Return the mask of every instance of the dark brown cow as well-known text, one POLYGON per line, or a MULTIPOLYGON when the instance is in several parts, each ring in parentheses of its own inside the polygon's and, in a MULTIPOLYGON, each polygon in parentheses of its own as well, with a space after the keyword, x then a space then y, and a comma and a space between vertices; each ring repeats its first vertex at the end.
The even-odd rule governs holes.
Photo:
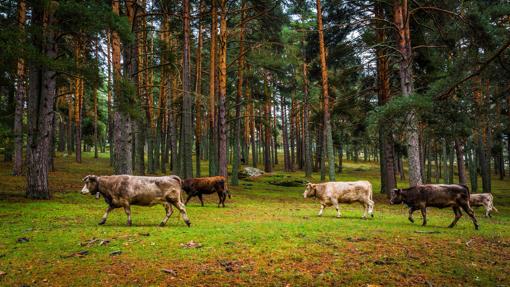
POLYGON ((130 205, 151 206, 157 204, 162 203, 166 212, 166 216, 160 224, 160 226, 164 226, 172 214, 173 210, 172 205, 176 207, 180 212, 183 219, 188 226, 190 226, 190 222, 184 205, 181 200, 181 191, 182 180, 176 176, 150 177, 125 175, 103 176, 88 175, 82 180, 86 183, 81 192, 83 194, 91 194, 97 197, 98 193, 102 195, 108 205, 106 212, 99 224, 101 225, 105 223, 108 215, 113 209, 123 207, 128 217, 127 225, 131 226, 131 214, 130 205))
POLYGON ((221 206, 226 207, 224 203, 227 195, 231 198, 230 194, 227 187, 226 178, 222 176, 216 176, 212 177, 208 177, 188 179, 184 180, 182 185, 182 189, 186 192, 188 196, 185 203, 186 205, 193 196, 198 196, 202 206, 204 206, 202 195, 207 194, 217 193, 219 198, 218 208, 221 206))
POLYGON ((391 194, 390 204, 396 204, 405 203, 409 208, 409 221, 414 222, 412 215, 414 211, 421 210, 423 218, 423 226, 427 224, 426 215, 426 207, 434 207, 441 208, 452 207, 455 214, 455 219, 449 226, 450 228, 454 227, 462 215, 461 208, 469 215, 473 222, 475 229, 479 228, 477 221, 471 208, 469 203, 470 195, 469 189, 463 185, 428 184, 424 185, 420 185, 404 189, 394 189, 391 194))

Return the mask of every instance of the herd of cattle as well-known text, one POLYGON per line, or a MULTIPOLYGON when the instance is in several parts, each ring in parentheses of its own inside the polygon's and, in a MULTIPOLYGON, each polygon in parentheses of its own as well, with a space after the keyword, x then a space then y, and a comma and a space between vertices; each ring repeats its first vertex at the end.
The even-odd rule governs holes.
MULTIPOLYGON (((108 205, 107 209, 99 224, 105 224, 109 212, 117 208, 124 208, 128 219, 126 225, 131 225, 130 205, 151 206, 157 204, 163 204, 165 211, 165 216, 159 225, 164 227, 173 212, 173 207, 178 209, 185 223, 190 226, 185 206, 193 196, 197 196, 203 206, 203 195, 217 193, 219 198, 218 207, 225 206, 226 197, 231 197, 225 177, 219 176, 189 179, 183 180, 175 175, 158 177, 122 175, 102 176, 88 175, 83 180, 85 184, 81 192, 83 194, 91 194, 98 198, 102 196, 108 205), (187 196, 187 200, 183 203, 183 189, 187 196)), ((450 184, 426 184, 403 189, 394 189, 391 193, 390 204, 406 204, 409 208, 409 221, 414 222, 412 215, 414 211, 421 210, 423 221, 422 226, 427 224, 426 207, 446 208, 451 207, 456 217, 448 227, 454 227, 462 215, 461 209, 465 211, 471 219, 476 229, 478 229, 478 224, 471 206, 483 206, 486 210, 485 215, 490 217, 492 212, 497 210, 493 204, 493 197, 490 193, 470 194, 468 187, 464 185, 450 184)), ((372 187, 371 183, 367 181, 356 181, 354 182, 329 182, 316 184, 308 183, 303 194, 304 198, 314 197, 319 200, 321 207, 318 215, 321 216, 325 207, 334 206, 337 212, 337 217, 341 216, 339 203, 360 203, 364 208, 363 218, 366 218, 368 213, 373 218, 374 205, 372 187)))

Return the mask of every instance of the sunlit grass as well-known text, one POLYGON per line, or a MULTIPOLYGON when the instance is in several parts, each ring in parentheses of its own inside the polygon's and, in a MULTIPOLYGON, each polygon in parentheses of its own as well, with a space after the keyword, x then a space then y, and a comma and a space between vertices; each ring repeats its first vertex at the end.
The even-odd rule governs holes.
MULTIPOLYGON (((338 180, 371 180, 376 198, 375 219, 361 220, 362 208, 358 205, 341 205, 343 218, 337 219, 333 208, 326 209, 323 217, 316 217, 320 205, 314 200, 302 198, 303 187, 283 187, 267 183, 283 177, 302 178, 303 172, 286 173, 276 172, 254 180, 242 180, 239 186, 229 186, 233 197, 224 208, 216 208, 217 195, 205 196, 206 207, 200 207, 198 200, 193 199, 187 208, 192 224, 188 229, 176 212, 164 228, 157 226, 165 214, 162 206, 132 208, 133 227, 125 227, 126 217, 121 209, 112 212, 105 226, 97 225, 106 207, 105 202, 78 193, 82 186, 81 180, 85 174, 111 174, 107 158, 93 159, 91 153, 85 153, 82 165, 73 162, 73 156, 56 158, 56 172, 51 174, 50 185, 55 194, 52 201, 31 201, 23 197, 25 179, 10 176, 10 166, 2 162, 0 173, 0 270, 7 273, 0 277, 0 285, 75 286, 120 285, 276 285, 338 285, 361 286, 369 284, 392 285, 477 285, 490 286, 510 284, 510 186, 510 181, 493 180, 496 205, 500 212, 491 219, 483 218, 481 209, 476 211, 482 229, 476 232, 466 215, 453 230, 446 228, 453 218, 452 210, 429 209, 429 226, 421 227, 419 214, 415 215, 416 225, 407 221, 407 209, 402 206, 388 206, 385 197, 379 194, 378 166, 374 163, 345 163, 345 174, 337 175, 338 180), (104 245, 79 246, 93 238, 111 240, 104 245), (184 249, 179 245, 193 240, 202 244, 200 249, 184 249), (162 268, 175 270, 176 276, 162 272, 162 268), (21 236, 28 238, 30 242, 16 243, 21 236), (84 250, 89 252, 84 256, 70 256, 84 250), (109 253, 121 250, 122 254, 113 257, 109 253)), ((207 162, 202 162, 202 174, 207 175, 207 162)), ((319 175, 315 174, 312 181, 319 181, 319 175)))

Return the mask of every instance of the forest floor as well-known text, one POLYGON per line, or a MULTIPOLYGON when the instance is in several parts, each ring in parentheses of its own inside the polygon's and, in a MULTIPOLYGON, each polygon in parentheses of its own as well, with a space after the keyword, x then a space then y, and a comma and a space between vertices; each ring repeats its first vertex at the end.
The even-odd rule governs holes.
POLYGON ((0 163, 0 286, 125 286, 230 286, 234 285, 293 286, 368 286, 510 286, 510 180, 493 180, 495 204, 499 211, 491 218, 483 218, 483 209, 475 210, 481 226, 477 232, 465 214, 454 229, 446 228, 454 216, 451 210, 429 209, 429 225, 422 228, 419 211, 415 214, 416 224, 407 221, 407 209, 403 206, 390 206, 385 197, 379 194, 378 166, 373 163, 345 163, 345 173, 337 176, 339 180, 368 180, 372 182, 376 199, 375 218, 367 220, 361 220, 362 208, 358 205, 341 205, 343 217, 338 219, 334 208, 327 208, 323 216, 318 218, 319 203, 313 199, 303 199, 303 187, 282 187, 269 182, 303 178, 303 172, 288 173, 278 172, 252 180, 242 180, 238 187, 230 186, 232 199, 227 199, 227 208, 217 208, 217 195, 205 196, 205 207, 201 207, 197 199, 192 199, 187 209, 193 227, 187 228, 176 211, 165 228, 157 226, 165 214, 162 206, 132 208, 133 227, 125 227, 126 217, 121 209, 112 212, 105 226, 97 225, 106 208, 104 201, 78 194, 82 187, 81 179, 88 174, 104 175, 112 173, 106 158, 95 160, 86 152, 82 164, 74 163, 73 158, 59 155, 56 161, 57 170, 50 175, 50 184, 55 199, 48 201, 34 201, 23 198, 25 179, 10 176, 10 165, 0 163), (192 241, 200 243, 201 248, 185 248, 181 245, 192 241))

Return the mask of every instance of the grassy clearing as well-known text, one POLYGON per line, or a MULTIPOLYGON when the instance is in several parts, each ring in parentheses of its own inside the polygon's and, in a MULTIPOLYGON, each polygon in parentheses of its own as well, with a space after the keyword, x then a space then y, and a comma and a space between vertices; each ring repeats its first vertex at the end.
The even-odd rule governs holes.
MULTIPOLYGON (((301 178, 302 173, 276 173, 251 181, 242 181, 239 187, 230 187, 233 198, 227 201, 227 208, 216 208, 217 197, 212 195, 205 197, 206 207, 200 207, 197 199, 192 200, 187 208, 193 226, 189 229, 175 212, 167 226, 163 228, 156 226, 164 216, 163 207, 132 207, 133 227, 125 227, 126 217, 122 210, 114 210, 105 226, 96 225, 107 206, 103 201, 80 195, 81 179, 86 173, 109 174, 108 159, 95 160, 85 153, 84 164, 75 164, 72 158, 58 157, 57 171, 51 174, 50 184, 55 193, 54 201, 30 201, 23 197, 24 178, 10 177, 10 167, 3 163, 0 168, 0 271, 7 273, 0 276, 0 285, 17 286, 24 284, 42 286, 153 285, 195 285, 212 286, 245 285, 284 286, 331 285, 364 286, 368 284, 409 286, 413 285, 506 286, 510 284, 510 181, 494 181, 496 204, 500 212, 491 219, 482 218, 482 209, 476 211, 482 230, 475 231, 469 218, 465 215, 454 230, 446 228, 453 218, 452 210, 429 209, 429 225, 425 227, 407 222, 407 209, 402 206, 389 206, 383 196, 376 195, 375 219, 361 220, 362 208, 357 205, 341 205, 343 218, 336 219, 334 208, 326 209, 323 218, 316 217, 319 207, 316 201, 302 198, 303 187, 282 187, 267 183, 283 177, 301 178), (202 248, 186 249, 179 245, 193 240, 202 244, 202 248), (107 244, 100 245, 98 241, 86 246, 79 245, 94 238, 108 240, 107 244), (17 238, 27 237, 29 242, 17 243, 17 238), (170 269, 176 272, 164 273, 161 269, 170 269), (111 256, 114 251, 121 251, 121 255, 111 256), (81 251, 88 251, 86 255, 74 254, 81 251), (415 233, 423 231, 438 233, 415 233)), ((338 177, 342 180, 368 179, 373 183, 375 191, 379 190, 378 166, 368 163, 347 163, 345 174, 338 177)), ((414 217, 420 222, 419 211, 414 217)))

